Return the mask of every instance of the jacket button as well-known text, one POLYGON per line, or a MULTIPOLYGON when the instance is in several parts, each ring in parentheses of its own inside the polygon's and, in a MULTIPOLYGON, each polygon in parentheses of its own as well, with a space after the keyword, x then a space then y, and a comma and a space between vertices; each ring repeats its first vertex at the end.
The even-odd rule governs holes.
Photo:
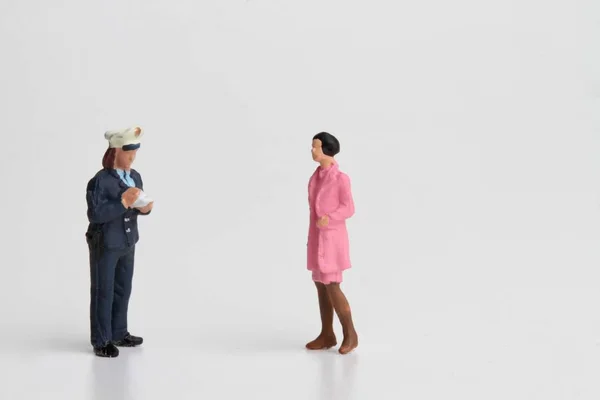
POLYGON ((125 218, 124 220, 125 222, 129 222, 130 219, 129 218, 125 218))
POLYGON ((130 232, 130 228, 129 228, 125 230, 127 231, 125 232, 130 232))

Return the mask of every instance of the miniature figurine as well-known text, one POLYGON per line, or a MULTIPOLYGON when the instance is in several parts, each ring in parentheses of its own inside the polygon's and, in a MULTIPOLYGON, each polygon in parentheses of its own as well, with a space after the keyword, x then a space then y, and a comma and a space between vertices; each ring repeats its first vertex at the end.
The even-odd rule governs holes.
POLYGON ((310 217, 307 250, 307 269, 312 271, 312 278, 316 285, 322 325, 320 335, 305 346, 311 350, 328 349, 338 344, 333 328, 334 309, 343 328, 343 340, 338 352, 345 355, 358 347, 358 337, 352 319, 350 306, 340 287, 343 271, 350 268, 349 243, 346 220, 354 214, 354 204, 349 176, 340 171, 334 156, 340 152, 340 142, 332 135, 323 131, 313 137, 312 148, 312 159, 320 164, 309 179, 308 196, 310 211, 310 217))
POLYGON ((136 243, 139 239, 137 220, 138 215, 149 215, 153 207, 153 202, 146 195, 140 200, 143 188, 142 176, 131 167, 141 142, 142 130, 138 126, 122 130, 105 132, 105 138, 110 142, 102 161, 102 169, 87 183, 87 213, 89 224, 86 235, 90 256, 91 288, 90 316, 91 340, 95 355, 102 357, 117 357, 119 353, 118 347, 131 347, 141 345, 144 339, 129 334, 127 320, 129 299, 131 294, 136 243))

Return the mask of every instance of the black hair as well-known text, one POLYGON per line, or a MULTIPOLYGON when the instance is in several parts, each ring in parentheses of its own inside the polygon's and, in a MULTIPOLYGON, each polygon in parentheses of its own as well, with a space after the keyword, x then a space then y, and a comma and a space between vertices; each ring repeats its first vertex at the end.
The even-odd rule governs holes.
POLYGON ((322 150, 325 155, 332 157, 336 155, 340 152, 340 144, 337 138, 331 134, 327 132, 320 132, 313 137, 313 140, 317 139, 321 141, 322 145, 322 150))

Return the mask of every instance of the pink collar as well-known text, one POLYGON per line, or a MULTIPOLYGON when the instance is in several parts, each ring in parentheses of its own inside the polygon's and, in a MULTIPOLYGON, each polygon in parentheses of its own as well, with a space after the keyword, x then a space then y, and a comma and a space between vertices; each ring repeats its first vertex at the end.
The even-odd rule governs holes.
POLYGON ((336 163, 335 161, 328 167, 324 168, 321 166, 317 167, 318 172, 320 176, 323 176, 329 173, 334 170, 338 169, 337 161, 336 163))

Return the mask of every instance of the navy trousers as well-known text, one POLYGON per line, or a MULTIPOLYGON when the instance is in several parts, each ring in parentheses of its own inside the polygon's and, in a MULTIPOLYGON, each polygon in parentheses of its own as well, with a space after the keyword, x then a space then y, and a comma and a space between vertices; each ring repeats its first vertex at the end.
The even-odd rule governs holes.
POLYGON ((95 347, 101 347, 106 345, 110 342, 123 339, 128 333, 127 318, 129 301, 132 289, 132 283, 134 268, 135 245, 122 250, 114 250, 106 249, 92 241, 88 240, 90 255, 91 293, 90 310, 91 344, 95 347))

